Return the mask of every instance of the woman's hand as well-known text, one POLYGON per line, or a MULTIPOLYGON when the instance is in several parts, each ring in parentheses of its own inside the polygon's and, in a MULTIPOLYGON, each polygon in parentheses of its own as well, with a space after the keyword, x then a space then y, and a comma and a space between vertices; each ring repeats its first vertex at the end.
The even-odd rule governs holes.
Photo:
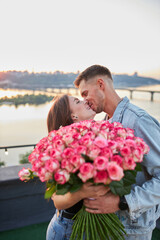
POLYGON ((106 186, 105 187, 102 183, 102 185, 98 185, 98 186, 93 185, 93 183, 89 182, 85 183, 84 183, 79 191, 78 191, 82 199, 87 198, 95 198, 105 195, 109 190, 110 192, 110 188, 106 186))

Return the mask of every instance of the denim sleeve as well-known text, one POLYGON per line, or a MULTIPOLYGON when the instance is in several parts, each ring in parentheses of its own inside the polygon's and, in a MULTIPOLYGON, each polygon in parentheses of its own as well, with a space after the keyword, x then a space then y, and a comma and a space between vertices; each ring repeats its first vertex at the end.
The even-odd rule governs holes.
POLYGON ((143 164, 146 168, 148 172, 152 177, 151 180, 146 181, 142 186, 135 186, 131 191, 131 193, 125 196, 128 204, 129 206, 129 210, 130 216, 133 220, 137 218, 143 213, 154 206, 160 204, 160 126, 158 122, 148 114, 144 114, 143 116, 139 117, 137 121, 135 123, 135 135, 142 138, 147 143, 150 148, 150 149, 149 153, 145 156, 143 163, 143 164))

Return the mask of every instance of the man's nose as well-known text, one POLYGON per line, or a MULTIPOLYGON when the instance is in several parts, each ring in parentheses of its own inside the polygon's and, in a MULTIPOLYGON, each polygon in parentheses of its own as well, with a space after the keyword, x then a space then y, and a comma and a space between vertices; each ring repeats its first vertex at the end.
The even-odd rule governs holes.
POLYGON ((85 104, 89 105, 89 102, 86 98, 84 101, 84 105, 85 104))

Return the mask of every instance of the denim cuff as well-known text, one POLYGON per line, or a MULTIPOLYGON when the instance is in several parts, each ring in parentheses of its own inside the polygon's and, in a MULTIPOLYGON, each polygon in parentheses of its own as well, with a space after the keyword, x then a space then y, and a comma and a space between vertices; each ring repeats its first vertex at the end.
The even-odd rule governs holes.
POLYGON ((144 212, 145 212, 145 209, 144 211, 141 209, 140 209, 138 200, 135 196, 134 191, 131 191, 131 193, 127 195, 125 195, 126 200, 129 207, 129 212, 130 218, 131 220, 135 220, 137 218, 144 212))

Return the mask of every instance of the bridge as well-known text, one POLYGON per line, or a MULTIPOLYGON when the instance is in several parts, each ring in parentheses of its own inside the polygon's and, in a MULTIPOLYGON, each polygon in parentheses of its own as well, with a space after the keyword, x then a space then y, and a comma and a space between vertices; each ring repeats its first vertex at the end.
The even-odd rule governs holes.
MULTIPOLYGON (((56 88, 45 90, 45 92, 50 93, 62 94, 66 94, 79 95, 79 92, 77 88, 71 87, 58 87, 56 88)), ((150 101, 154 102, 154 94, 156 93, 160 94, 160 91, 147 90, 134 88, 115 88, 115 90, 119 90, 128 91, 130 92, 130 99, 133 99, 133 93, 136 92, 143 92, 150 93, 150 101)))

